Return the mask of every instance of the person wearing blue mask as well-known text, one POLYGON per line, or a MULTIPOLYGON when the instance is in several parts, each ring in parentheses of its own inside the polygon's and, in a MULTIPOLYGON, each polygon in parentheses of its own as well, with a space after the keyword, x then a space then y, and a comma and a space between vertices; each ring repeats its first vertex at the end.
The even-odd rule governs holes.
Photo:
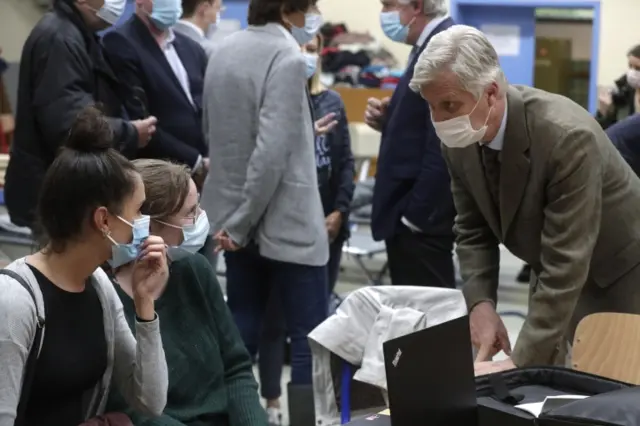
POLYGON ((165 406, 168 384, 168 375, 154 296, 164 289, 169 273, 167 265, 165 243, 160 237, 149 235, 150 218, 141 214, 140 207, 146 198, 141 175, 129 161, 113 149, 113 134, 108 119, 93 106, 81 111, 71 128, 67 140, 49 169, 43 183, 38 205, 38 217, 42 227, 41 250, 10 263, 0 276, 0 358, 0 425, 45 425, 76 426, 95 416, 103 415, 110 388, 117 388, 131 405, 149 416, 160 416, 165 406), (122 306, 111 281, 100 266, 107 262, 116 265, 132 260, 134 264, 130 276, 134 312, 133 331, 129 327, 122 312, 122 306))
MULTIPOLYGON (((328 274, 328 292, 331 298, 338 278, 343 246, 349 235, 348 221, 351 203, 355 188, 355 168, 348 123, 344 104, 339 94, 323 86, 320 80, 322 70, 320 54, 323 48, 323 37, 319 34, 301 48, 305 59, 309 90, 314 109, 314 116, 319 120, 332 113, 338 124, 330 131, 315 137, 316 164, 318 179, 318 186, 324 210, 325 222, 330 245, 329 249, 328 274)), ((279 300, 277 296, 270 299, 265 323, 259 349, 260 396, 264 397, 270 426, 280 426, 282 419, 280 404, 282 367, 284 362, 286 329, 279 300)))
POLYGON ((53 161, 78 113, 86 106, 99 103, 108 117, 114 136, 114 147, 128 158, 133 158, 140 147, 146 145, 155 129, 156 119, 145 115, 133 120, 125 114, 120 94, 120 79, 106 60, 96 34, 114 23, 124 11, 126 0, 54 0, 50 11, 45 14, 32 30, 23 47, 20 63, 15 129, 12 145, 12 152, 6 173, 4 193, 7 207, 12 221, 15 225, 30 227, 35 230, 35 215, 37 198, 47 169, 53 161))
POLYGON ((375 240, 385 241, 392 285, 411 285, 453 288, 455 284, 453 257, 453 221, 456 214, 450 189, 449 173, 441 154, 440 141, 435 132, 430 116, 428 104, 420 96, 409 89, 409 84, 417 59, 432 37, 452 26, 455 22, 446 16, 446 0, 383 0, 380 21, 384 33, 393 41, 413 46, 406 69, 391 98, 381 99, 369 98, 364 120, 372 128, 381 132, 381 139, 373 198, 371 230, 375 240))
POLYGON ((174 30, 190 38, 200 44, 207 54, 207 57, 211 55, 215 45, 210 39, 218 24, 221 18, 222 4, 222 0, 182 0, 182 5, 183 13, 181 18, 175 25, 174 30))
POLYGON ((202 130, 202 102, 203 80, 207 62, 207 56, 200 44, 172 29, 183 14, 182 0, 136 0, 134 14, 123 24, 104 36, 103 41, 109 60, 123 83, 123 93, 127 113, 136 119, 152 113, 158 120, 157 130, 146 147, 138 151, 136 157, 166 159, 187 165, 192 170, 195 182, 201 186, 208 169, 208 149, 202 130))
MULTIPOLYGON (((225 253, 228 303, 245 344, 252 355, 256 354, 269 296, 277 290, 291 341, 291 381, 288 392, 291 424, 313 424, 312 360, 307 335, 326 318, 328 309, 328 278, 326 266, 329 258, 329 241, 316 169, 313 107, 307 86, 306 62, 300 48, 315 37, 323 21, 315 0, 253 0, 249 3, 248 28, 230 35, 220 42, 211 58, 205 79, 204 102, 204 130, 209 143, 211 166, 202 194, 202 205, 208 215, 217 248, 225 253)), ((325 132, 337 124, 332 113, 318 121, 316 132, 325 132)))
MULTIPOLYGON (((226 305, 214 270, 203 256, 196 253, 204 244, 209 232, 209 223, 206 213, 199 208, 197 189, 186 166, 155 159, 134 160, 135 169, 141 174, 145 189, 145 199, 140 212, 151 217, 150 233, 163 239, 167 246, 167 257, 170 264, 169 281, 163 292, 156 294, 157 313, 163 319, 160 328, 169 371, 169 386, 166 409, 160 418, 150 419, 129 406, 117 391, 112 394, 106 411, 126 412, 137 426, 183 425, 238 426, 267 426, 266 416, 258 398, 256 382, 252 370, 252 362, 226 305)), ((115 269, 116 290, 123 304, 125 316, 133 328, 135 323, 135 301, 131 279, 135 264, 129 263, 115 269)))

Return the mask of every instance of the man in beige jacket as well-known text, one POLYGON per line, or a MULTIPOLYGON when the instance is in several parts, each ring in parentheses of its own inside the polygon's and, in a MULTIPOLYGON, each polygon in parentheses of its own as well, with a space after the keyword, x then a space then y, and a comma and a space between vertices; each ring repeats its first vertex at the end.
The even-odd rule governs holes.
POLYGON ((563 364, 577 324, 586 315, 604 311, 640 313, 640 181, 621 157, 601 128, 588 112, 567 98, 528 87, 509 86, 500 67, 497 54, 485 36, 475 28, 457 25, 435 36, 418 60, 411 86, 429 102, 435 129, 443 144, 443 154, 450 170, 453 195, 457 211, 455 229, 465 297, 470 311, 472 341, 478 350, 476 373, 483 374, 521 366, 563 364), (513 352, 504 325, 496 312, 500 243, 531 266, 529 312, 513 352), (506 361, 491 362, 492 357, 501 349, 511 356, 506 361))

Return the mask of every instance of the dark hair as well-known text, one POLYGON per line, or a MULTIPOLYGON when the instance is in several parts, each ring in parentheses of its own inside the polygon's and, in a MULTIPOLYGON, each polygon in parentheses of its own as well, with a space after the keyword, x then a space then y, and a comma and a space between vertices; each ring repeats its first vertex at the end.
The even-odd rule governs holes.
POLYGON ((189 168, 185 165, 172 163, 168 161, 153 159, 142 159, 132 162, 141 176, 145 187, 145 201, 141 208, 141 213, 157 219, 166 218, 178 213, 184 204, 189 192, 190 187, 191 175, 189 168))
POLYGON ((96 106, 88 106, 80 112, 70 130, 67 140, 45 175, 40 191, 37 212, 40 230, 45 245, 55 252, 63 251, 68 243, 80 236, 97 207, 106 206, 112 214, 121 213, 123 201, 134 192, 136 171, 132 163, 112 148, 113 142, 113 133, 108 122, 96 106))
POLYGON ((317 0, 250 0, 248 11, 248 24, 256 26, 265 25, 269 23, 281 23, 281 17, 282 13, 305 12, 317 3, 317 0))
POLYGON ((638 58, 640 58, 640 45, 636 45, 628 52, 628 56, 632 56, 638 58))
POLYGON ((203 3, 208 3, 212 4, 215 0, 182 0, 182 8, 183 12, 182 14, 183 18, 188 18, 192 17, 195 13, 198 6, 203 3))

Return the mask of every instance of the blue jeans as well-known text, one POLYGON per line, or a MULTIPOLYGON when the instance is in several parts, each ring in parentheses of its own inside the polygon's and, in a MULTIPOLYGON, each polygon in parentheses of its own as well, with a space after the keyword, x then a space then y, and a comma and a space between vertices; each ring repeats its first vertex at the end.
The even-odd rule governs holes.
POLYGON ((292 353, 291 360, 292 374, 291 383, 297 385, 312 384, 312 360, 307 335, 326 318, 328 301, 327 292, 327 272, 326 267, 309 266, 271 260, 260 256, 256 247, 250 247, 234 252, 225 252, 228 305, 249 353, 254 357, 258 351, 258 347, 264 324, 271 319, 265 317, 267 303, 272 297, 277 297, 282 318, 279 325, 286 324, 286 334, 290 336, 292 353))
MULTIPOLYGON (((276 295, 272 295, 267 307, 264 325, 259 346, 259 368, 261 395, 264 399, 271 400, 278 399, 282 394, 280 385, 285 355, 285 342, 287 334, 285 318, 280 303, 280 298, 276 295)), ((340 239, 333 242, 330 246, 330 258, 327 266, 329 281, 328 296, 332 293, 338 277, 344 239, 340 239)))

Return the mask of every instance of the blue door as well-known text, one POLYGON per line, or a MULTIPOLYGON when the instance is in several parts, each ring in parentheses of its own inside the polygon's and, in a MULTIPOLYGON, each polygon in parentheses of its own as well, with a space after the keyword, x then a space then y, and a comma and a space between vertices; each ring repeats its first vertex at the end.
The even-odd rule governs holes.
POLYGON ((533 86, 534 80, 535 40, 535 11, 534 7, 504 6, 498 8, 494 5, 465 5, 459 4, 455 18, 458 23, 475 27, 484 32, 493 44, 499 56, 501 65, 509 82, 513 84, 520 84, 533 86))

